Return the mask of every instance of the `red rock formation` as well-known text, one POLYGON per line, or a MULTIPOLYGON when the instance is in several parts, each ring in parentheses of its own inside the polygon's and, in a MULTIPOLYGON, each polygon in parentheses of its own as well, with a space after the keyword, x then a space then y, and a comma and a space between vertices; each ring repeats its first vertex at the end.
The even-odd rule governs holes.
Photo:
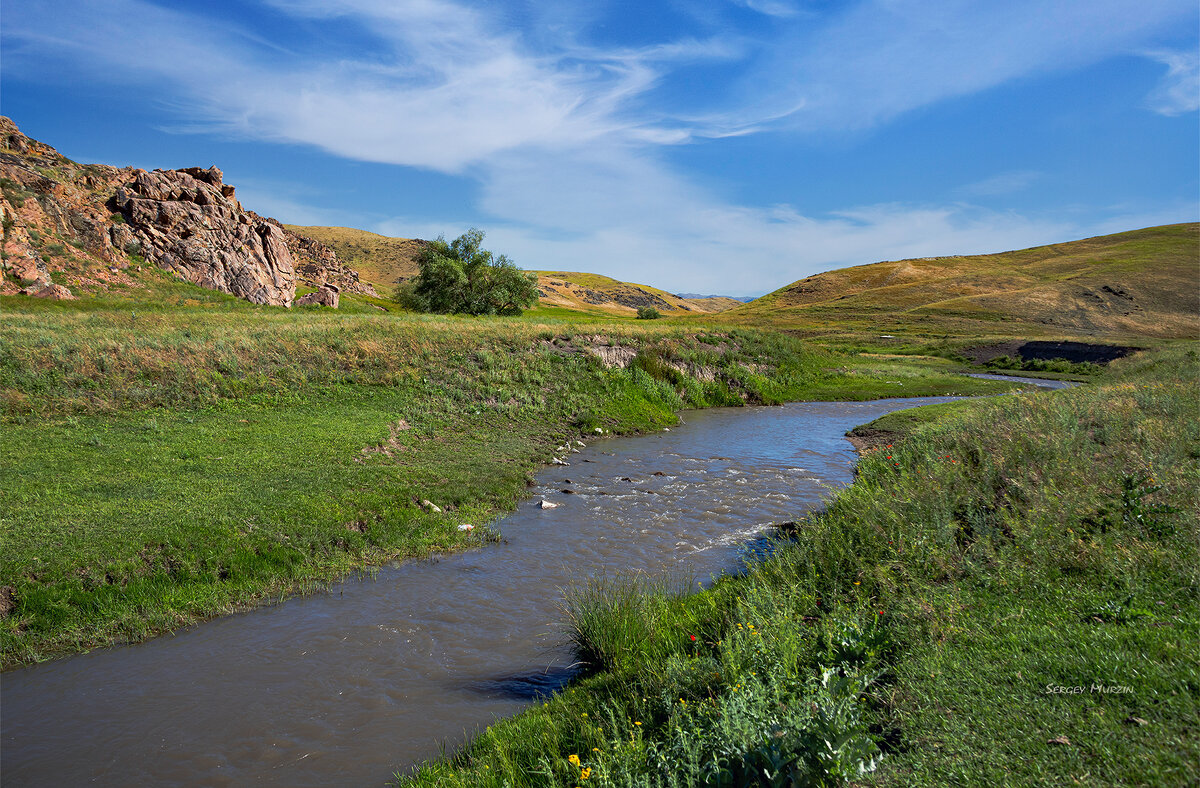
POLYGON ((260 304, 291 305, 298 279, 314 286, 329 284, 347 292, 377 295, 327 247, 314 240, 288 233, 278 222, 243 209, 217 167, 151 171, 75 163, 44 144, 23 135, 9 118, 0 117, 0 216, 3 220, 3 240, 0 246, 0 294, 23 292, 40 294, 53 283, 88 292, 103 291, 116 284, 134 288, 143 286, 134 275, 143 261, 173 272, 198 285, 227 292, 260 304))
POLYGON ((153 263, 203 287, 221 290, 260 304, 290 305, 294 297, 296 280, 293 260, 280 227, 244 210, 234 198, 234 188, 224 184, 221 171, 215 167, 203 169, 135 171, 133 181, 119 188, 109 203, 123 215, 141 254, 153 263))

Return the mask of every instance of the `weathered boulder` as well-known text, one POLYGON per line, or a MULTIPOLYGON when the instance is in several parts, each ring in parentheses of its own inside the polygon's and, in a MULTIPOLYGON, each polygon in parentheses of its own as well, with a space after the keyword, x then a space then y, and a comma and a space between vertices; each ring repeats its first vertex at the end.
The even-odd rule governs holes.
POLYGON ((295 302, 297 306, 314 304, 337 309, 339 304, 339 288, 335 285, 326 283, 321 285, 316 291, 307 294, 301 297, 295 302))
MULTIPOLYGON (((174 170, 134 171, 133 181, 118 188, 110 204, 123 215, 139 252, 149 261, 203 287, 220 290, 260 304, 291 305, 295 292, 295 266, 280 227, 244 210, 234 198, 234 189, 224 184, 219 168, 174 170)), ((125 238, 119 230, 109 234, 114 243, 125 238)))
POLYGON ((76 300, 76 296, 74 296, 68 288, 58 284, 49 284, 31 293, 34 297, 52 300, 76 300))

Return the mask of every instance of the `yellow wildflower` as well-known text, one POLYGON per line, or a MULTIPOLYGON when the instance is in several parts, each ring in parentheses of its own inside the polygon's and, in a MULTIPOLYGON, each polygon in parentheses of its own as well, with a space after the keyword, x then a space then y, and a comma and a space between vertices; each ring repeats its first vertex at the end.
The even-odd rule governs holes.
POLYGON ((591 773, 591 768, 586 768, 581 770, 581 779, 584 780, 588 779, 591 773))
POLYGON ((569 763, 575 766, 580 766, 580 760, 577 754, 571 754, 568 758, 569 763))

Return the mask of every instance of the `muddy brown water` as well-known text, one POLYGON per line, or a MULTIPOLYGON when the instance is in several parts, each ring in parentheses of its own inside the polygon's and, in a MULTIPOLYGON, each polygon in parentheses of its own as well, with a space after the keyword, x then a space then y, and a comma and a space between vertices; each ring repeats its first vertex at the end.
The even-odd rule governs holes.
POLYGON ((540 473, 532 496, 498 524, 506 542, 456 554, 384 568, 374 579, 348 579, 331 591, 212 621, 138 645, 107 649, 5 673, 0 688, 0 776, 5 786, 254 785, 319 786, 380 785, 499 718, 512 715, 561 686, 571 674, 571 655, 562 645, 561 589, 601 573, 673 571, 703 582, 717 573, 738 569, 748 549, 760 548, 771 524, 797 518, 852 478, 853 452, 844 432, 888 412, 951 398, 923 398, 852 403, 832 402, 686 412, 684 425, 654 435, 601 440, 540 473), (552 510, 535 508, 542 498, 560 505, 552 510))

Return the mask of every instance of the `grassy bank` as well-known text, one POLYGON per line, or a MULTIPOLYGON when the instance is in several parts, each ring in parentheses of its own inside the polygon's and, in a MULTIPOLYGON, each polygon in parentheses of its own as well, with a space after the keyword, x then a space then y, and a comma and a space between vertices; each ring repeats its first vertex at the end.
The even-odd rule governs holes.
POLYGON ((220 294, 163 280, 157 307, 111 297, 58 304, 20 298, 0 299, 4 317, 0 340, 0 635, 6 667, 115 641, 143 638, 191 621, 302 590, 389 559, 479 543, 491 536, 486 523, 516 503, 532 470, 554 457, 565 440, 657 429, 674 422, 679 408, 806 399, 995 392, 1007 385, 962 378, 947 359, 881 359, 824 350, 788 336, 755 330, 627 321, 598 323, 532 316, 520 320, 431 317, 381 312, 369 302, 345 298, 346 311, 258 308, 220 294))
POLYGON ((568 635, 592 674, 519 718, 496 723, 452 760, 429 764, 411 779, 415 785, 595 785, 599 786, 806 785, 1194 784, 1198 778, 1200 711, 1197 460, 1200 456, 1196 353, 1180 350, 1119 361, 1115 378, 1101 385, 959 405, 939 424, 892 425, 909 437, 863 458, 855 484, 838 494, 826 511, 805 521, 775 557, 698 594, 659 584, 609 580, 575 590, 567 604, 568 635))

